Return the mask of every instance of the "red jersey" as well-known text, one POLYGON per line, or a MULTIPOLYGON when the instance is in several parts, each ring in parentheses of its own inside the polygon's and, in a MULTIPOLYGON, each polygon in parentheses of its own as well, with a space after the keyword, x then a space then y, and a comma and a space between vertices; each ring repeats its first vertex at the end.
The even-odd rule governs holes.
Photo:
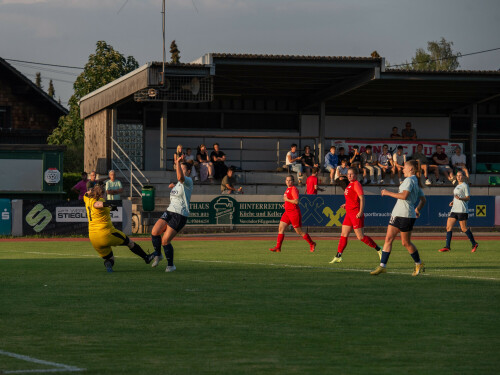
MULTIPOLYGON (((285 193, 286 197, 291 200, 295 200, 299 198, 299 192, 297 188, 298 187, 293 186, 288 188, 287 189, 285 193)), ((297 204, 293 204, 287 201, 284 204, 285 211, 289 212, 294 211, 298 211, 299 209, 299 205, 297 204)))
POLYGON ((344 192, 346 202, 345 205, 345 210, 354 210, 359 211, 360 205, 360 195, 364 195, 362 186, 359 181, 356 181, 349 183, 344 192))
POLYGON ((317 194, 318 177, 312 175, 308 177, 306 183, 306 194, 314 195, 317 194))

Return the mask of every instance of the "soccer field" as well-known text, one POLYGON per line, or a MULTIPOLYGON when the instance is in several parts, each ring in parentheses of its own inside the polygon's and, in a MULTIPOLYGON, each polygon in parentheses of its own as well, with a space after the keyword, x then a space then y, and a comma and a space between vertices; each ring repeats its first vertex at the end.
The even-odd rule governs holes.
MULTIPOLYGON (((107 273, 89 242, 0 242, 0 373, 43 373, 39 370, 89 374, 479 374, 497 374, 500 366, 500 267, 497 241, 482 240, 477 253, 471 254, 469 241, 454 241, 451 253, 438 253, 443 241, 415 240, 427 269, 422 276, 412 277, 413 261, 397 240, 388 265, 388 274, 373 276, 368 274, 379 262, 376 252, 351 237, 341 264, 328 264, 336 252, 337 241, 318 241, 316 253, 309 253, 306 241, 286 241, 294 236, 288 234, 281 253, 268 252, 275 239, 246 241, 174 241, 176 272, 165 273, 166 260, 154 270, 125 248, 115 248, 115 272, 107 273)), ((140 241, 145 249, 151 249, 150 241, 140 241)))

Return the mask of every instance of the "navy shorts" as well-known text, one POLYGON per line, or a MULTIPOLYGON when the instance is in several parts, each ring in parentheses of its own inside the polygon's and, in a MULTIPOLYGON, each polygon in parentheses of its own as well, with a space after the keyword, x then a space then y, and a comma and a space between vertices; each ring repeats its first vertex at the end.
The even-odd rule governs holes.
POLYGON ((391 216, 389 223, 389 225, 391 225, 397 228, 402 232, 408 232, 412 231, 416 218, 397 217, 391 216))
POLYGON ((165 211, 160 218, 166 221, 167 225, 173 229, 177 232, 180 232, 185 225, 187 221, 187 217, 173 212, 167 211, 165 211))
POLYGON ((461 221, 469 220, 468 219, 468 213, 450 212, 448 217, 451 218, 453 218, 460 222, 461 221))

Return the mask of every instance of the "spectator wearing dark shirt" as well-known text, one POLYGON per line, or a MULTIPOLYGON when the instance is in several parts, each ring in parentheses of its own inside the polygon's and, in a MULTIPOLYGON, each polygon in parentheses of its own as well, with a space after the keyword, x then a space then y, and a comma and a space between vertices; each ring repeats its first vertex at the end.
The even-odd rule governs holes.
POLYGON ((241 187, 240 186, 237 190, 234 186, 235 182, 234 171, 234 167, 230 166, 227 171, 227 175, 222 179, 221 186, 221 194, 236 194, 238 193, 243 194, 243 188, 241 187))
POLYGON ((392 133, 390 134, 390 138, 393 139, 400 139, 403 137, 398 133, 398 129, 397 127, 393 127, 392 129, 392 133))
POLYGON ((349 163, 351 168, 355 168, 359 171, 361 167, 361 156, 359 150, 359 146, 355 145, 353 147, 353 151, 349 153, 349 163))
POLYGON ((339 149, 338 160, 338 164, 340 165, 342 160, 344 160, 344 158, 347 162, 347 166, 349 166, 349 157, 346 153, 345 155, 345 149, 344 147, 340 147, 339 149))
POLYGON ((371 145, 367 145, 365 152, 361 154, 362 165, 363 169, 363 179, 364 177, 363 183, 366 184, 371 182, 375 183, 377 176, 380 184, 381 178, 381 170, 378 165, 378 161, 377 156, 373 154, 371 145), (367 179, 368 172, 370 177, 371 178, 367 179))
POLYGON ((214 151, 211 152, 210 158, 214 166, 215 171, 214 176, 217 179, 222 179, 226 174, 228 169, 226 165, 225 166, 226 157, 225 152, 221 151, 218 143, 213 144, 214 151))
POLYGON ((406 128, 402 130, 402 138, 405 139, 409 139, 413 140, 417 139, 416 131, 410 127, 412 126, 411 122, 406 122, 405 127, 406 128))
MULTIPOLYGON (((447 155, 445 154, 444 149, 441 145, 437 145, 436 148, 436 152, 432 155, 432 159, 439 169, 439 172, 443 172, 444 174, 450 182, 452 182, 454 178, 453 172, 449 164, 449 160, 447 155)), ((440 184, 444 183, 438 180, 437 179, 436 183, 440 184)))
POLYGON ((423 171, 426 185, 431 185, 431 181, 428 177, 428 173, 430 172, 434 172, 436 180, 436 181, 439 180, 439 171, 437 167, 433 165, 429 165, 428 159, 423 153, 423 147, 422 143, 417 145, 417 150, 413 153, 412 158, 412 159, 416 160, 421 170, 423 171))
POLYGON ((305 146, 301 161, 303 165, 305 174, 309 176, 313 167, 318 167, 318 164, 316 163, 315 156, 311 151, 311 150, 310 146, 305 146))
POLYGON ((311 171, 311 176, 308 177, 306 181, 306 194, 311 195, 317 195, 318 190, 323 192, 323 189, 319 188, 318 185, 318 180, 317 176, 319 169, 318 167, 313 167, 311 171))
POLYGON ((213 183, 214 169, 213 163, 210 160, 205 146, 206 145, 202 144, 198 147, 198 151, 196 157, 199 164, 200 170, 200 181, 203 182, 208 178, 211 183, 213 183))
POLYGON ((339 163, 338 157, 336 154, 336 147, 331 145, 329 153, 326 154, 324 168, 329 172, 330 176, 330 184, 333 184, 335 179, 335 175, 336 169, 339 163))

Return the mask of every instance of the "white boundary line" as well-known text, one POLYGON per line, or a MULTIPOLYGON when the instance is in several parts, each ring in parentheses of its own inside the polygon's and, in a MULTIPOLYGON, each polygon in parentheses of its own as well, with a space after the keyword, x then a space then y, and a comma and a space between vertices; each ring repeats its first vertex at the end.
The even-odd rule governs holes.
POLYGON ((24 355, 8 352, 0 350, 0 355, 3 355, 29 362, 50 366, 54 366, 56 368, 42 369, 16 370, 4 371, 0 370, 1 375, 2 374, 40 373, 57 372, 76 372, 85 371, 85 369, 80 368, 73 366, 42 360, 24 355))

